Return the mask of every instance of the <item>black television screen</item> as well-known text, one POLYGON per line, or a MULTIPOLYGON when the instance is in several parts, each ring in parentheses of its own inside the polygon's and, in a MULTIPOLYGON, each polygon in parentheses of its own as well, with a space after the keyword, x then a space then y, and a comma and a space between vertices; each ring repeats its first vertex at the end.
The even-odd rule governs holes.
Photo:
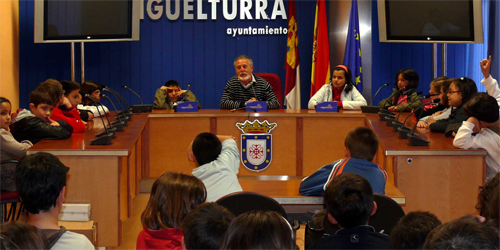
POLYGON ((380 31, 384 28, 385 33, 380 32, 380 40, 393 41, 397 41, 434 42, 438 41, 447 42, 482 42, 482 23, 481 2, 474 0, 439 0, 435 1, 393 0, 379 0, 378 3, 384 6, 379 6, 379 23, 380 31), (383 16, 382 21, 380 17, 383 16))
POLYGON ((133 11, 139 4, 134 4, 134 0, 42 0, 35 3, 42 6, 35 6, 35 42, 89 41, 130 40, 138 40, 138 11, 133 11))

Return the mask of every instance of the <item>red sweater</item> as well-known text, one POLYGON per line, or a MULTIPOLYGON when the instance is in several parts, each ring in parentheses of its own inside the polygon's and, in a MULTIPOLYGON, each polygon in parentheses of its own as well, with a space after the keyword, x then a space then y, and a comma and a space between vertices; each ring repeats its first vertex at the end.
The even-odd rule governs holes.
POLYGON ((136 246, 136 250, 147 249, 182 249, 181 241, 183 237, 183 233, 181 230, 170 228, 159 230, 151 230, 147 228, 143 228, 143 230, 139 233, 136 246))
POLYGON ((73 132, 76 133, 80 132, 84 132, 86 127, 81 118, 79 113, 77 109, 73 107, 68 110, 62 111, 59 107, 55 107, 52 114, 50 118, 55 121, 62 120, 63 120, 69 123, 73 128, 73 132))

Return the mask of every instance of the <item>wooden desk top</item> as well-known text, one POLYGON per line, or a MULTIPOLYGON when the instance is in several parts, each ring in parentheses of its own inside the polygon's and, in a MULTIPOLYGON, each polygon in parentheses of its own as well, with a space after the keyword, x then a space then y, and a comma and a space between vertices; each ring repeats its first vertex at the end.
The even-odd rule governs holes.
MULTIPOLYGON (((299 194, 299 189, 301 181, 304 177, 286 176, 253 176, 243 177, 243 176, 238 179, 243 191, 259 193, 273 198, 283 205, 292 205, 323 204, 323 197, 313 196, 304 196, 299 194)), ((406 198, 403 193, 391 183, 387 182, 385 191, 387 196, 391 198, 401 205, 406 204, 406 198)))
POLYGON ((294 117, 306 117, 310 116, 319 117, 353 117, 364 118, 365 116, 358 110, 354 110, 350 111, 342 110, 341 111, 332 113, 322 112, 317 113, 315 110, 309 110, 305 109, 299 110, 275 109, 267 112, 249 112, 242 110, 231 112, 230 110, 208 109, 203 109, 196 112, 191 112, 177 113, 172 110, 154 110, 149 116, 150 118, 163 117, 180 117, 178 116, 187 117, 215 117, 238 116, 244 116, 257 117, 268 116, 277 117, 281 116, 294 117))
MULTIPOLYGON (((144 114, 135 114, 124 129, 123 132, 116 132, 116 138, 112 139, 112 145, 90 145, 90 141, 96 138, 95 135, 104 131, 103 124, 99 117, 88 123, 88 126, 85 132, 81 133, 73 133, 71 137, 65 140, 43 140, 37 143, 28 150, 28 154, 33 154, 37 152, 47 152, 57 156, 64 155, 93 156, 99 155, 116 156, 128 156, 133 147, 135 142, 137 141, 147 122, 148 114, 142 113, 144 114)), ((113 113, 110 118, 110 121, 115 121, 113 113)))

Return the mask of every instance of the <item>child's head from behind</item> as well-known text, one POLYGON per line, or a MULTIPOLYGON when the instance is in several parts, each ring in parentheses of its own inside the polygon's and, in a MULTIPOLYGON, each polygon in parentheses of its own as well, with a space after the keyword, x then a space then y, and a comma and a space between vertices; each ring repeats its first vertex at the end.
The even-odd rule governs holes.
POLYGON ((75 107, 82 102, 82 97, 80 93, 80 86, 77 82, 64 80, 61 83, 64 91, 64 95, 74 107, 75 107))
MULTIPOLYGON (((8 239, 19 248, 9 248, 12 249, 49 249, 49 243, 46 237, 41 230, 25 222, 19 221, 13 221, 1 224, 1 230, 0 235, 4 238, 8 239)), ((3 249, 9 249, 7 248, 2 248, 3 249)))
POLYGON ((441 90, 443 85, 446 81, 449 78, 445 76, 440 76, 442 77, 438 77, 431 81, 429 94, 432 96, 429 98, 433 100, 437 98, 442 98, 442 95, 441 90))
POLYGON ((363 159, 370 161, 372 161, 376 154, 378 147, 378 137, 371 129, 364 127, 357 127, 348 132, 345 139, 346 156, 354 158, 363 159))
POLYGON ((9 126, 11 122, 11 105, 10 101, 6 98, 2 97, 0 97, 0 128, 4 128, 7 132, 9 130, 9 126))
POLYGON ((499 106, 497 100, 493 97, 486 93, 482 92, 479 92, 472 95, 470 99, 465 103, 463 107, 465 112, 468 116, 474 117, 480 121, 486 123, 493 123, 499 120, 499 106))
POLYGON ((273 211, 251 211, 242 214, 235 218, 231 223, 225 235, 220 249, 292 249, 297 249, 295 243, 293 230, 289 223, 279 214, 273 211))
POLYGON ((69 168, 60 162, 58 158, 51 154, 42 152, 26 156, 19 162, 15 172, 16 186, 18 192, 23 202, 25 209, 32 214, 37 214, 40 212, 46 212, 56 207, 61 208, 64 201, 64 189, 69 168))
POLYGON ((498 249, 499 241, 498 231, 492 227, 487 223, 480 223, 477 218, 472 216, 466 216, 439 226, 429 233, 424 245, 424 249, 498 249))
POLYGON ((209 163, 217 159, 220 154, 222 149, 222 145, 218 137, 211 133, 204 132, 197 135, 192 144, 192 152, 196 161, 199 166, 209 163))
POLYGON ((419 78, 418 74, 415 70, 411 69, 401 69, 397 72, 396 77, 396 85, 399 90, 403 89, 403 88, 407 90, 412 89, 418 88, 419 78))
POLYGON ((52 101, 52 105, 56 107, 60 105, 62 102, 64 94, 64 91, 60 82, 54 79, 47 79, 38 86, 37 89, 38 90, 42 92, 46 93, 51 97, 52 101))
POLYGON ((351 88, 348 90, 352 89, 353 83, 351 70, 345 65, 338 65, 333 69, 332 74, 332 85, 337 88, 343 87, 347 83, 346 88, 351 88))
POLYGON ((479 215, 483 216, 487 218, 489 217, 488 212, 488 205, 490 202, 492 198, 492 194, 494 189, 499 186, 500 178, 500 173, 497 173, 494 177, 487 181, 484 186, 482 186, 478 187, 479 191, 477 203, 475 207, 478 211, 479 215))
POLYGON ((154 183, 151 191, 151 195, 146 208, 141 215, 142 225, 152 230, 158 230, 168 228, 175 228, 180 230, 182 225, 182 221, 187 214, 194 208, 200 204, 204 203, 206 199, 206 189, 201 180, 193 176, 177 173, 167 172, 158 178, 154 183))
POLYGON ((399 220, 392 230, 390 235, 391 239, 391 244, 393 249, 422 249, 423 245, 428 234, 435 228, 441 224, 441 222, 435 215, 428 212, 410 212, 399 220))
POLYGON ((38 88, 31 92, 29 97, 30 103, 30 111, 37 117, 47 122, 48 122, 54 108, 53 99, 48 93, 41 90, 38 88))
POLYGON ((349 228, 367 224, 370 217, 372 215, 376 212, 376 204, 374 203, 373 192, 371 185, 367 180, 356 174, 347 172, 339 175, 334 178, 327 187, 324 193, 324 203, 328 214, 328 218, 333 224, 337 223, 344 228, 349 228))
POLYGON ((184 242, 186 249, 190 250, 193 249, 220 249, 224 234, 225 234, 231 222, 234 218, 234 215, 225 208, 213 202, 209 202, 200 205, 190 211, 184 219, 182 224, 182 228, 184 235, 184 242))
POLYGON ((477 93, 477 87, 475 83, 472 79, 465 77, 453 79, 451 84, 447 93, 448 105, 452 107, 460 107, 464 104, 470 99, 473 94, 477 93))

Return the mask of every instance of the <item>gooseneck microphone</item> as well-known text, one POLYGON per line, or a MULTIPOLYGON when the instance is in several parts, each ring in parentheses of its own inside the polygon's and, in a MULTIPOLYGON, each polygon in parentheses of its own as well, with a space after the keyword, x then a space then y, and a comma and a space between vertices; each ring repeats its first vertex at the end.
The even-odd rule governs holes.
MULTIPOLYGON (((386 116, 385 118, 386 124, 387 126, 394 127, 393 123, 395 120, 397 124, 399 124, 398 119, 399 119, 399 115, 396 119, 396 117, 392 118, 391 116, 386 116)), ((411 93, 413 90, 414 89, 409 89, 404 92, 403 95, 407 95, 411 93)), ((395 106, 399 105, 400 104, 404 101, 408 99, 409 98, 404 98, 397 102, 395 106)), ((416 92, 419 97, 422 93, 421 91, 417 91, 419 92, 416 92)), ((403 110, 399 112, 401 113, 403 110)), ((421 99, 416 99, 419 100, 421 99)))
MULTIPOLYGON (((185 93, 190 90, 191 84, 192 83, 188 83, 188 86, 185 92, 183 93, 185 93)), ((187 97, 185 96, 179 101, 177 102, 181 102, 185 100, 184 99, 187 97)))
MULTIPOLYGON (((433 103, 439 103, 440 99, 438 98, 431 101, 424 103, 415 109, 407 116, 402 124, 404 124, 396 130, 399 132, 399 138, 403 139, 407 139, 408 138, 407 134, 412 131, 412 129, 404 125, 408 119, 410 117, 416 112, 420 109, 426 105, 433 103)), ((427 95, 423 97, 427 99, 429 95, 427 95)), ((417 121, 416 123, 418 123, 418 118, 417 121)))
POLYGON ((126 120, 130 120, 130 116, 131 112, 130 111, 128 107, 127 109, 127 103, 122 99, 119 96, 115 91, 107 87, 106 87, 102 90, 111 93, 115 98, 119 106, 122 111, 116 115, 120 116, 126 120), (121 101, 125 106, 125 108, 122 106, 121 101))
POLYGON ((91 145, 110 145, 111 143, 111 141, 114 135, 114 133, 108 131, 108 128, 107 128, 103 118, 99 110, 99 108, 95 99, 91 95, 87 94, 85 94, 85 98, 86 97, 94 102, 96 105, 98 113, 101 118, 101 119, 105 132, 104 134, 96 134, 96 138, 95 139, 90 141, 91 143, 91 145))
POLYGON ((143 103, 142 99, 139 94, 138 94, 133 90, 127 86, 125 85, 120 85, 125 89, 126 89, 130 91, 138 97, 140 101, 141 105, 143 105, 143 103))
POLYGON ((373 104, 373 102, 376 96, 377 96, 381 89, 390 85, 390 83, 385 83, 385 84, 378 88, 378 89, 373 97, 371 101, 372 106, 373 104))
MULTIPOLYGON (((403 109, 399 111, 398 116, 394 119, 396 120, 392 122, 392 126, 393 126, 395 131, 397 131, 397 127, 404 126, 404 123, 399 122, 399 118, 404 110, 405 109, 403 109)), ((419 95, 419 98, 414 100, 407 104, 410 105, 419 100, 423 100, 420 97, 420 96, 422 93, 422 91, 418 91, 417 94, 418 97, 419 95)))
MULTIPOLYGON (((127 120, 123 121, 122 119, 121 121, 121 116, 117 115, 116 115, 115 121, 111 122, 109 126, 116 127, 118 132, 119 132, 123 131, 123 127, 126 126, 127 126, 127 120)), ((115 105, 114 104, 111 98, 103 94, 102 93, 102 97, 103 97, 107 98, 110 102, 113 108, 116 113, 117 114, 118 114, 118 112, 115 105)))
POLYGON ((241 108, 232 109, 231 112, 234 112, 238 110, 246 110, 247 108, 250 109, 256 113, 257 113, 257 110, 253 107, 239 107, 241 108))

